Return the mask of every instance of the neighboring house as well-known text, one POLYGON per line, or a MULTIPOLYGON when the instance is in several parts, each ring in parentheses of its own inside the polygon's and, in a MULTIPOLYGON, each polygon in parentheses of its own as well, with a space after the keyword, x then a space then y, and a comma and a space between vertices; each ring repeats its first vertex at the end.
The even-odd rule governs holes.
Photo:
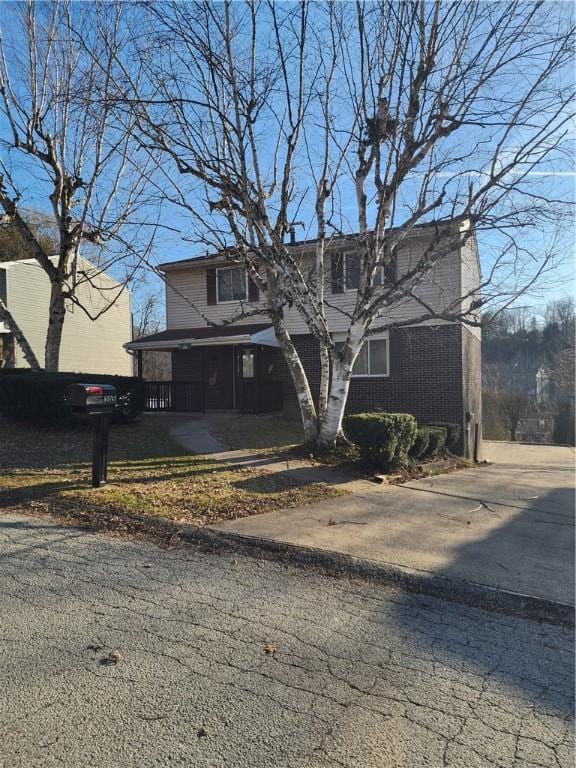
POLYGON ((554 424, 554 416, 545 414, 534 417, 526 418, 521 418, 518 422, 515 436, 517 441, 521 442, 538 443, 547 443, 549 444, 553 442, 554 424))
MULTIPOLYGON (((124 342, 132 336, 132 324, 130 294, 125 289, 111 308, 94 321, 79 307, 67 301, 60 356, 59 370, 69 372, 132 375, 132 357, 123 347, 124 342)), ((34 258, 0 263, 0 295, 31 346, 39 362, 43 365, 47 326, 49 317, 50 280, 42 268, 34 258)), ((108 275, 80 257, 78 267, 80 277, 90 277, 77 286, 77 295, 79 300, 94 316, 118 294, 120 285, 108 275)), ((0 367, 28 367, 20 349, 4 324, 0 321, 0 367)))
POLYGON ((488 389, 500 389, 511 390, 525 396, 529 400, 540 405, 548 404, 554 400, 554 383, 552 379, 550 369, 538 359, 525 361, 513 359, 487 365, 484 372, 484 386, 488 389))
POLYGON ((524 394, 533 401, 540 403, 546 402, 550 400, 550 377, 546 367, 537 360, 516 362, 502 365, 502 377, 506 376, 508 386, 513 389, 524 394))
MULTIPOLYGON (((171 351, 175 401, 169 406, 176 409, 297 412, 297 402, 290 376, 269 321, 257 316, 223 326, 210 326, 202 316, 217 324, 231 318, 243 305, 247 308, 264 307, 262 298, 242 267, 233 265, 222 253, 163 264, 159 269, 165 273, 167 330, 125 345, 140 355, 147 350, 171 351)), ((390 310, 387 319, 408 324, 370 337, 358 358, 350 387, 348 412, 370 411, 409 412, 421 422, 446 421, 460 424, 464 435, 469 411, 468 422, 481 424, 481 386, 480 329, 446 321, 410 322, 423 314, 422 304, 407 298, 390 310)), ((420 299, 440 312, 479 286, 480 274, 477 248, 473 236, 465 246, 447 254, 424 276, 416 292, 420 299)), ((354 251, 353 236, 330 240, 325 301, 327 318, 335 341, 343 340, 349 322, 344 312, 353 307, 358 277, 358 255, 354 251)), ((318 346, 296 309, 287 309, 285 314, 289 330, 309 376, 313 389, 318 389, 320 372, 318 346)), ((409 270, 430 243, 432 228, 421 226, 410 232, 397 256, 395 270, 409 270)), ((314 278, 314 240, 290 245, 313 282, 314 278)), ((168 407, 165 387, 155 407, 168 407)), ((449 227, 461 226, 455 221, 449 227)))

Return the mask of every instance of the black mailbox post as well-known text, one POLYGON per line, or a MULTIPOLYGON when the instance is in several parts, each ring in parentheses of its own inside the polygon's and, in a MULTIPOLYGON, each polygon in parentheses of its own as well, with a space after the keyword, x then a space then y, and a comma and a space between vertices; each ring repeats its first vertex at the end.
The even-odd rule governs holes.
POLYGON ((92 487, 99 487, 106 483, 107 475, 109 424, 117 402, 116 388, 108 384, 88 384, 78 383, 68 387, 66 400, 74 416, 85 419, 92 419, 94 426, 93 451, 92 458, 92 487))

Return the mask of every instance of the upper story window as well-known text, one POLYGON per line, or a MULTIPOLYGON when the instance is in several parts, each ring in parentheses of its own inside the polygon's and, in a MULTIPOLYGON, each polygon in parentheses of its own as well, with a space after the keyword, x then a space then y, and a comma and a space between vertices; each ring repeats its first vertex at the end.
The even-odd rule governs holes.
MULTIPOLYGON (((362 265, 362 256, 358 253, 349 253, 345 254, 332 254, 332 293, 343 293, 344 291, 355 290, 359 289, 362 265)), ((376 271, 374 277, 373 285, 378 286, 384 284, 384 267, 379 267, 376 271)))
POLYGON ((360 283, 361 263, 361 258, 359 254, 346 254, 344 262, 345 280, 345 284, 346 290, 351 290, 358 289, 360 283))
POLYGON ((247 299, 247 274, 245 269, 240 267, 234 268, 226 268, 218 269, 216 282, 217 290, 217 299, 218 303, 237 301, 242 301, 247 299))
POLYGON ((6 269, 0 268, 0 300, 5 304, 7 304, 7 288, 6 273, 6 269))

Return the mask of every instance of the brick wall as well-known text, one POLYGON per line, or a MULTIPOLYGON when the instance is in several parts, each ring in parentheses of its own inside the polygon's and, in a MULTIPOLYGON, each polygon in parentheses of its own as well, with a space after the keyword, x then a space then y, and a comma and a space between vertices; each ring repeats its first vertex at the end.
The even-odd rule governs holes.
MULTIPOLYGON (((464 435, 464 415, 466 410, 475 411, 477 422, 481 423, 480 340, 461 326, 445 324, 436 328, 420 327, 393 329, 390 333, 390 377, 352 378, 346 412, 383 411, 412 413, 422 425, 429 421, 446 421, 460 424, 464 435)), ((284 385, 284 410, 286 414, 297 417, 299 412, 296 396, 287 365, 279 349, 262 347, 258 358, 259 376, 262 381, 282 381, 284 385)), ((314 397, 318 395, 320 375, 320 362, 317 342, 309 335, 298 335, 293 338, 310 381, 314 397)), ((197 381, 202 379, 201 349, 173 352, 172 364, 174 381, 197 381)))
POLYGON ((377 410, 411 413, 422 423, 432 420, 442 420, 460 423, 462 418, 461 337, 458 326, 444 325, 435 329, 422 327, 390 330, 390 376, 385 378, 354 378, 351 383, 348 406, 350 412, 377 410))
MULTIPOLYGON (((431 421, 446 421, 460 424, 464 434, 464 414, 465 410, 463 372, 463 333, 468 333, 456 325, 443 325, 436 328, 420 327, 392 329, 390 333, 390 375, 386 377, 352 378, 347 406, 347 413, 374 411, 404 412, 413 414, 421 424, 431 421)), ((314 395, 317 396, 320 373, 318 348, 311 336, 295 336, 294 340, 313 388, 314 395)), ((476 404, 479 399, 479 380, 474 374, 467 379, 467 402, 476 404)), ((285 410, 289 413, 298 414, 298 408, 293 387, 290 381, 285 387, 285 410)), ((467 356, 476 361, 475 337, 468 334, 467 356)))

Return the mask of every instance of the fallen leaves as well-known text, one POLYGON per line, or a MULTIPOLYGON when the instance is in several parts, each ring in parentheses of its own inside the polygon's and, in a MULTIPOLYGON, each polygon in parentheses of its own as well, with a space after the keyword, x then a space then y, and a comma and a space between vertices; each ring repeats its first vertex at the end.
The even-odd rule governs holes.
POLYGON ((264 646, 264 650, 265 654, 274 657, 277 651, 277 646, 272 643, 268 643, 264 646))
MULTIPOLYGON (((167 430, 174 425, 174 420, 143 419, 120 429, 111 430, 109 484, 94 494, 88 483, 89 478, 90 434, 70 432, 55 433, 47 431, 40 434, 24 425, 7 422, 0 417, 0 431, 7 430, 8 441, 0 440, 0 462, 7 462, 10 468, 0 477, 0 491, 3 506, 52 514, 60 519, 119 534, 139 533, 147 524, 142 519, 160 517, 180 525, 201 526, 319 501, 340 495, 341 491, 323 483, 300 484, 293 478, 258 467, 222 466, 205 457, 182 453, 182 449, 171 441, 167 430)), ((180 538, 176 532, 168 546, 180 546, 180 538)))

